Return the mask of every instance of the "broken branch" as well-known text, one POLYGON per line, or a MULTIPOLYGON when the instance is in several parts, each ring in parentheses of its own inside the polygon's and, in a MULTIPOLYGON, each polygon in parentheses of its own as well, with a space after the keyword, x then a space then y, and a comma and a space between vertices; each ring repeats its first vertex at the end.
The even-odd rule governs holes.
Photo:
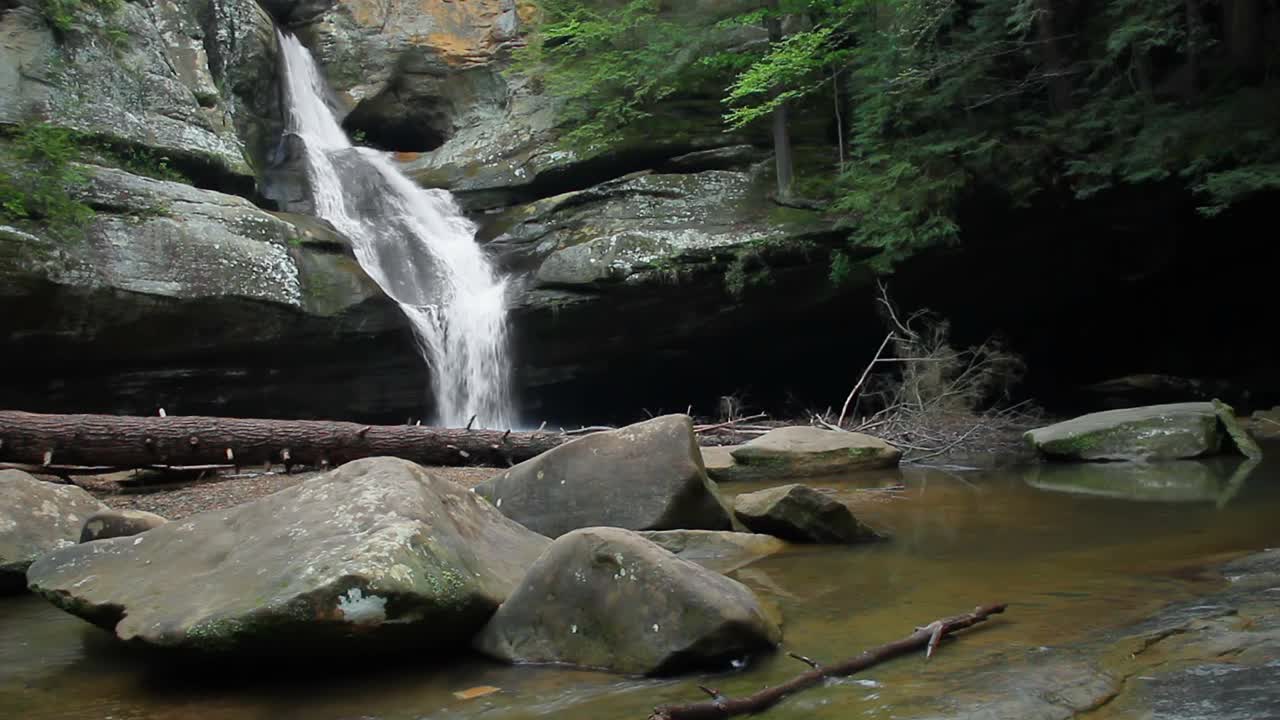
POLYGON ((764 689, 752 695, 738 699, 718 697, 713 700, 683 705, 663 705, 655 708, 648 720, 719 720, 736 716, 758 713, 776 704, 788 695, 816 685, 828 677, 845 677, 916 649, 925 648, 929 654, 943 637, 987 620, 991 615, 1002 613, 1006 607, 1005 603, 977 607, 973 612, 935 621, 904 638, 867 651, 836 665, 812 669, 782 684, 764 689))

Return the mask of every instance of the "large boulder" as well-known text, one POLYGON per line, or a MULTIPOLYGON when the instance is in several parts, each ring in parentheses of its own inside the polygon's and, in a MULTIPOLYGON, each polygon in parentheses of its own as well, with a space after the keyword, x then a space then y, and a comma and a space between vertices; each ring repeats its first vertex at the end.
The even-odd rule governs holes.
POLYGON ((756 492, 738 495, 734 501, 734 511, 739 520, 754 532, 770 534, 785 540, 813 543, 857 543, 880 539, 880 535, 857 520, 847 506, 823 493, 803 485, 791 484, 756 492))
POLYGON ((780 479, 841 474, 850 472, 895 467, 902 454, 897 448, 878 438, 859 433, 833 431, 809 426, 792 426, 775 429, 730 451, 735 467, 720 471, 736 479, 780 479))
POLYGON ((123 510, 109 509, 92 514, 85 522, 79 537, 81 543, 114 538, 134 536, 168 523, 166 518, 153 513, 137 510, 123 510))
POLYGON ((638 530, 691 529, 730 530, 730 514, 720 501, 715 485, 705 474, 689 415, 665 415, 615 430, 587 435, 526 461, 475 487, 475 491, 512 519, 541 534, 556 537, 583 527, 607 526, 638 530))
POLYGON ((49 412, 106 412, 151 415, 161 406, 172 414, 259 415, 265 411, 286 417, 374 418, 421 416, 425 374, 403 314, 362 270, 344 239, 317 221, 264 211, 240 197, 87 165, 83 198, 99 211, 79 237, 68 238, 42 231, 0 226, 0 334, 8 350, 0 358, 0 372, 26 380, 0 387, 0 405, 49 412), (94 362, 83 362, 89 348, 94 362))
POLYGON ((683 559, 691 561, 720 573, 729 573, 755 561, 784 550, 788 544, 781 539, 764 534, 741 532, 698 530, 670 530, 666 531, 643 531, 638 534, 683 559))
POLYGON ((1215 401, 1167 404, 1112 410, 1090 414, 1027 432, 1023 438, 1042 456, 1057 460, 1094 461, 1140 460, 1145 461, 1170 460, 1203 457, 1234 451, 1249 457, 1261 457, 1261 451, 1245 430, 1239 426, 1230 407, 1215 401))
POLYGON ((0 594, 19 592, 26 588, 25 574, 32 561, 43 554, 75 544, 86 518, 107 508, 80 487, 44 482, 18 470, 0 470, 0 594))
POLYGON ((425 654, 464 644, 508 595, 550 541, 513 523, 471 493, 404 460, 379 457, 359 460, 280 492, 228 510, 202 513, 137 535, 77 545, 42 557, 28 571, 29 587, 58 606, 116 634, 120 639, 150 646, 201 651, 236 651, 305 657, 311 654, 413 648, 425 654))
POLYGON ((563 663, 624 673, 657 675, 696 669, 726 669, 732 660, 777 646, 782 632, 767 615, 752 592, 738 582, 676 556, 635 533, 617 528, 586 528, 561 536, 535 563, 521 583, 477 637, 475 647, 490 655, 509 662, 563 663))

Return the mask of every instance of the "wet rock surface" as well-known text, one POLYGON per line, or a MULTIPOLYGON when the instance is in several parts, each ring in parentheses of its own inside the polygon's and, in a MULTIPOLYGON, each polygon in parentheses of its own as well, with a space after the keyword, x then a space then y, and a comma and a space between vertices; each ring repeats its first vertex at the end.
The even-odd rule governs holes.
POLYGON ((26 587, 25 573, 32 562, 44 554, 75 544, 79 537, 81 528, 88 517, 107 508, 83 489, 39 480, 26 473, 16 470, 0 470, 0 595, 23 591, 26 587))
POLYGON ((755 532, 771 535, 788 541, 811 543, 857 543, 881 539, 880 534, 858 521, 846 505, 813 488, 798 484, 791 484, 757 492, 741 494, 735 498, 733 507, 736 516, 745 526, 755 532))
POLYGON ((638 530, 694 529, 726 530, 731 528, 729 513, 719 500, 715 484, 706 476, 693 432, 692 420, 686 415, 666 415, 616 430, 586 435, 519 464, 475 487, 475 491, 508 517, 541 534, 554 538, 581 527, 607 526, 638 530))
POLYGON ((478 650, 510 662, 563 663, 624 673, 662 675, 688 670, 729 668, 731 661, 775 647, 782 635, 748 587, 675 555, 635 533, 617 528, 586 528, 559 537, 535 563, 518 588, 502 606, 475 641, 478 650))
POLYGON ((1159 718, 1163 720, 1239 720, 1280 716, 1280 579, 1280 550, 1267 550, 1229 563, 1218 570, 1226 579, 1225 586, 1201 599, 1169 605, 1144 622, 1124 628, 1102 632, 1092 639, 1074 646, 1036 649, 1023 654, 1007 655, 981 667, 965 670, 949 679, 958 689, 946 698, 927 701, 938 709, 909 716, 934 720, 976 720, 993 717, 1009 717, 1066 720, 1088 713, 1105 718, 1159 718))
POLYGON ((201 513, 138 535, 76 545, 44 556, 27 571, 30 588, 63 609, 115 633, 118 638, 146 646, 208 652, 247 652, 305 658, 313 655, 412 648, 427 655, 463 645, 505 599, 549 541, 508 520, 475 495, 408 462, 390 458, 362 459, 280 492, 227 510, 201 513))

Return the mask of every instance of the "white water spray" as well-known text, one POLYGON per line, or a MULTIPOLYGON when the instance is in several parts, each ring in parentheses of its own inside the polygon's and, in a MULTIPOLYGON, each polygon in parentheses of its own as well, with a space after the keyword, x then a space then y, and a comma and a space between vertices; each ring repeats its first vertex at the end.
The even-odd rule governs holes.
POLYGON ((438 424, 455 427, 465 426, 474 415, 477 427, 510 428, 514 420, 510 404, 505 297, 506 282, 495 273, 474 238, 476 230, 447 191, 422 189, 401 173, 382 152, 353 146, 324 99, 329 91, 315 61, 296 37, 279 32, 289 117, 287 131, 299 137, 305 146, 305 158, 317 216, 327 220, 352 241, 359 264, 402 309, 412 324, 422 354, 430 367, 438 424))

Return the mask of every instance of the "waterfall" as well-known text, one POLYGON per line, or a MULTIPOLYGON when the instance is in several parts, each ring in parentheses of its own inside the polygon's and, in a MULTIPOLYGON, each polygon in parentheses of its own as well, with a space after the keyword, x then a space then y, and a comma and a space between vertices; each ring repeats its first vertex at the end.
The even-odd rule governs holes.
POLYGON ((386 154, 352 145, 325 99, 330 92, 313 58, 295 36, 279 32, 288 111, 287 130, 302 140, 316 215, 328 221, 351 240, 358 263, 404 311, 411 323, 422 355, 430 368, 438 425, 461 427, 475 415, 476 427, 511 428, 514 420, 510 402, 505 296, 507 283, 495 271, 474 239, 476 229, 447 191, 422 189, 400 172, 386 154))

